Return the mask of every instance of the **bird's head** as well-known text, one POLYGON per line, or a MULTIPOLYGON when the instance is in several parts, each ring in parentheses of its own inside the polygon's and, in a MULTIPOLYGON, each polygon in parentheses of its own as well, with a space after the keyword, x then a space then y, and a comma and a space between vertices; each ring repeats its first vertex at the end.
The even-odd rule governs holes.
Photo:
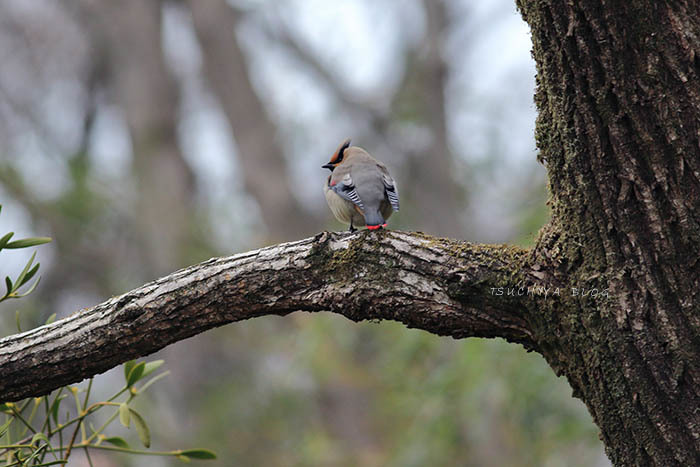
POLYGON ((345 151, 350 145, 351 140, 348 137, 338 148, 333 155, 328 163, 322 166, 322 168, 327 168, 332 172, 336 166, 340 164, 343 160, 344 155, 345 151))

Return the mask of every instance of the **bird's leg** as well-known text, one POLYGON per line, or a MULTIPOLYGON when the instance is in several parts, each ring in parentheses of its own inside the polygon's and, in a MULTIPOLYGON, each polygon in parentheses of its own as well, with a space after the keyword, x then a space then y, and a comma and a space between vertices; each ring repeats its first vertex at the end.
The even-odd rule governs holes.
POLYGON ((354 228, 352 221, 351 220, 350 225, 349 232, 354 233, 357 229, 354 228))

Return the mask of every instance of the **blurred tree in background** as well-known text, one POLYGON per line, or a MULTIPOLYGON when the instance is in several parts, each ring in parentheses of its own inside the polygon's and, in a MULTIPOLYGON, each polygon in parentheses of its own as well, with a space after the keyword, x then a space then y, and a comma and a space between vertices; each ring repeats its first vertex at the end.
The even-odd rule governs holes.
MULTIPOLYGON (((54 237, 41 286, 24 305, 25 328, 43 323, 53 311, 61 317, 182 266, 214 256, 339 228, 326 208, 321 188, 325 174, 318 168, 346 135, 389 164, 401 188, 402 210, 390 227, 486 242, 516 241, 526 246, 546 219, 544 173, 534 155, 533 67, 529 58, 529 38, 512 2, 425 1, 195 1, 6 0, 0 3, 0 186, 7 222, 54 237)), ((171 371, 170 386, 153 396, 154 444, 169 448, 188 438, 217 452, 224 465, 608 465, 585 406, 570 397, 568 385, 554 376, 541 357, 500 341, 453 341, 391 324, 351 324, 339 316, 294 316, 284 319, 270 317, 210 332, 161 351, 171 371)), ((0 309, 4 336, 14 327, 14 314, 0 309)), ((96 380, 94 390, 107 392, 114 372, 96 380)), ((99 465, 120 465, 137 460, 106 456, 99 465)))

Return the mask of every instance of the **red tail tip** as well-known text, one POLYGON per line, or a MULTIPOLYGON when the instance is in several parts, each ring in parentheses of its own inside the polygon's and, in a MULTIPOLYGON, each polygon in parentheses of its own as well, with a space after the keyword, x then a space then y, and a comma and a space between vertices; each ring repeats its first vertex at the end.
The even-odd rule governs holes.
POLYGON ((387 227, 387 225, 385 222, 384 224, 378 225, 369 225, 368 224, 367 229, 371 230, 375 230, 379 229, 383 227, 387 227))

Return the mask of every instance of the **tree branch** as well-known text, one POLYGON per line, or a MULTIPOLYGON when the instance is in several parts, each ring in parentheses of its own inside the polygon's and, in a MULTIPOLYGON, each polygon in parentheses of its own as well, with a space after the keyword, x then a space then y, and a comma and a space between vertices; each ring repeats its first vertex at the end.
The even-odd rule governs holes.
POLYGON ((494 288, 536 283, 537 273, 527 265, 529 255, 525 250, 508 246, 478 245, 399 231, 362 232, 353 234, 325 232, 304 240, 277 245, 224 258, 215 258, 179 271, 54 323, 0 340, 0 402, 45 394, 56 388, 105 371, 125 361, 152 353, 172 343, 224 324, 266 315, 284 315, 296 311, 332 311, 353 320, 397 320, 410 327, 459 338, 472 336, 501 337, 531 349, 536 348, 530 323, 535 303, 532 295, 496 294, 494 288))

